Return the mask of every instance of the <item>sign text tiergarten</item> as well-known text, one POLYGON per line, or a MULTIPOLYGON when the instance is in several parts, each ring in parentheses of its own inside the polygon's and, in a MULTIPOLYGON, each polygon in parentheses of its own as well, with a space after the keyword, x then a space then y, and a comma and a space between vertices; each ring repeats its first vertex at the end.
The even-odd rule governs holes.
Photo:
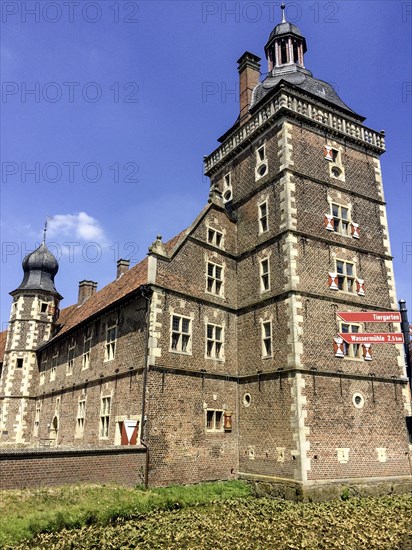
POLYGON ((368 312, 338 312, 337 314, 343 321, 348 322, 375 322, 390 323, 401 323, 401 314, 398 312, 374 312, 370 311, 368 312))

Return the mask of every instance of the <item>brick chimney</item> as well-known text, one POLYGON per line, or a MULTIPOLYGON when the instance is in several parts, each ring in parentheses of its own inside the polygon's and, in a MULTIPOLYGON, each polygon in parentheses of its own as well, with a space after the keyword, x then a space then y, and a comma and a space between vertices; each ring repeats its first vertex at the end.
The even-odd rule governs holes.
POLYGON ((97 282, 95 282, 87 280, 84 280, 79 282, 78 301, 78 305, 81 305, 87 300, 94 294, 96 293, 97 286, 97 282))
POLYGON ((125 273, 129 270, 130 264, 130 260, 120 259, 117 262, 117 274, 116 279, 118 279, 125 273))
POLYGON ((252 53, 246 51, 237 62, 238 64, 239 79, 240 99, 240 122, 243 123, 250 117, 249 112, 249 108, 251 103, 253 90, 259 82, 260 72, 260 58, 252 53))

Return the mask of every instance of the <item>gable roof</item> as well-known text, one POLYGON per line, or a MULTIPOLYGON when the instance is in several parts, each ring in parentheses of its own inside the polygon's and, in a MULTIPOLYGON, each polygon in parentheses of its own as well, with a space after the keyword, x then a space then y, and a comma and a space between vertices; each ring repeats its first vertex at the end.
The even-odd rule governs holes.
POLYGON ((60 328, 53 340, 98 313, 135 291, 141 286, 147 283, 147 270, 148 258, 145 259, 125 273, 120 277, 107 285, 93 295, 80 305, 75 304, 63 309, 60 313, 58 324, 60 328))

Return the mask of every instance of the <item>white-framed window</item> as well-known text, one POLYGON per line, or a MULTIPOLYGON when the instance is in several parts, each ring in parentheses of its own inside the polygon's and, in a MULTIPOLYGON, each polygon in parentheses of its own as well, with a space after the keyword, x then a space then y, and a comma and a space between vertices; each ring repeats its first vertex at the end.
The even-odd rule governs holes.
POLYGON ((260 234, 268 231, 269 227, 268 222, 268 202, 266 199, 265 201, 259 204, 258 207, 258 212, 259 232, 260 234))
POLYGON ((342 235, 350 236, 351 232, 350 225, 350 213, 349 208, 336 203, 331 203, 331 213, 333 217, 333 225, 334 231, 342 235))
POLYGON ((110 415, 111 409, 111 397, 101 397, 100 422, 100 426, 99 437, 102 438, 108 438, 109 432, 110 415))
POLYGON ((210 244, 219 248, 222 248, 223 242, 223 234, 222 232, 210 227, 208 227, 207 232, 207 242, 210 244))
POLYGON ((33 433, 34 437, 37 437, 38 435, 40 421, 41 409, 42 403, 40 400, 36 402, 35 416, 34 425, 34 429, 33 433))
POLYGON ((267 174, 268 168, 266 152, 266 148, 265 144, 263 144, 256 149, 256 161, 255 178, 258 179, 262 177, 267 174))
POLYGON ((222 296, 223 282, 223 266, 211 262, 207 262, 207 292, 218 296, 222 296))
POLYGON ((82 360, 82 369, 86 369, 89 368, 90 364, 91 349, 92 341, 92 333, 91 329, 88 329, 85 334, 84 337, 83 349, 82 360))
POLYGON ((73 374, 74 366, 75 344, 76 343, 71 343, 68 345, 67 366, 66 371, 66 375, 71 375, 73 374))
POLYGON ((177 352, 191 354, 191 338, 192 322, 190 318, 178 315, 172 315, 171 324, 171 350, 177 352))
POLYGON ((52 360, 50 374, 50 381, 54 381, 56 378, 56 373, 58 361, 58 353, 57 353, 52 356, 52 360))
POLYGON ((261 292, 264 292, 270 290, 270 275, 269 262, 269 258, 265 258, 261 260, 260 261, 260 286, 261 292))
POLYGON ((351 262, 343 260, 336 259, 336 263, 337 283, 338 289, 347 292, 352 293, 356 293, 356 280, 355 265, 351 262))
POLYGON ((224 175, 223 182, 223 199, 224 203, 231 201, 233 195, 231 177, 231 172, 228 172, 228 173, 224 175))
POLYGON ((222 410, 206 409, 206 432, 224 432, 224 411, 222 410))
MULTIPOLYGON (((83 437, 84 431, 85 420, 86 406, 86 399, 84 398, 80 398, 78 402, 78 408, 76 421, 76 425, 75 436, 78 437, 83 437)), ((109 415, 110 413, 110 406, 109 408, 109 415)))
POLYGON ((115 325, 109 326, 106 330, 105 355, 105 361, 109 361, 114 359, 116 351, 117 335, 117 324, 113 324, 115 325))
POLYGON ((272 325, 271 321, 263 321, 262 324, 262 357, 272 357, 272 325))
POLYGON ((224 340, 223 331, 223 327, 218 325, 212 324, 206 324, 206 357, 210 358, 219 359, 223 359, 224 353, 223 355, 224 340))
MULTIPOLYGON (((363 350, 361 344, 349 344, 343 341, 343 353, 345 358, 354 359, 359 359, 363 358, 363 350)), ((357 333, 362 332, 362 327, 360 324, 348 323, 340 323, 340 333, 357 333)))
POLYGON ((45 378, 47 366, 47 358, 45 358, 41 363, 39 371, 39 384, 42 385, 45 383, 45 378))
POLYGON ((325 160, 329 161, 329 175, 342 181, 344 181, 344 170, 342 162, 341 153, 339 150, 330 146, 325 146, 324 151, 325 160))
POLYGON ((48 308, 49 304, 46 302, 40 302, 40 312, 42 313, 46 313, 48 312, 48 308))

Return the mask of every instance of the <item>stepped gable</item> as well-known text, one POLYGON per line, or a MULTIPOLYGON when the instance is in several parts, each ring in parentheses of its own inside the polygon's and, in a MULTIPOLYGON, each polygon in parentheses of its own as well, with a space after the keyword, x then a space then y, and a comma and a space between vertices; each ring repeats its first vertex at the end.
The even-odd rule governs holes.
MULTIPOLYGON (((125 273, 118 279, 110 283, 97 292, 81 305, 74 304, 63 309, 60 313, 58 324, 60 328, 53 340, 100 312, 124 298, 128 295, 138 290, 138 288, 147 283, 148 259, 146 258, 125 273)), ((177 245, 183 241, 186 236, 187 230, 184 230, 164 244, 167 254, 172 254, 177 245)))

